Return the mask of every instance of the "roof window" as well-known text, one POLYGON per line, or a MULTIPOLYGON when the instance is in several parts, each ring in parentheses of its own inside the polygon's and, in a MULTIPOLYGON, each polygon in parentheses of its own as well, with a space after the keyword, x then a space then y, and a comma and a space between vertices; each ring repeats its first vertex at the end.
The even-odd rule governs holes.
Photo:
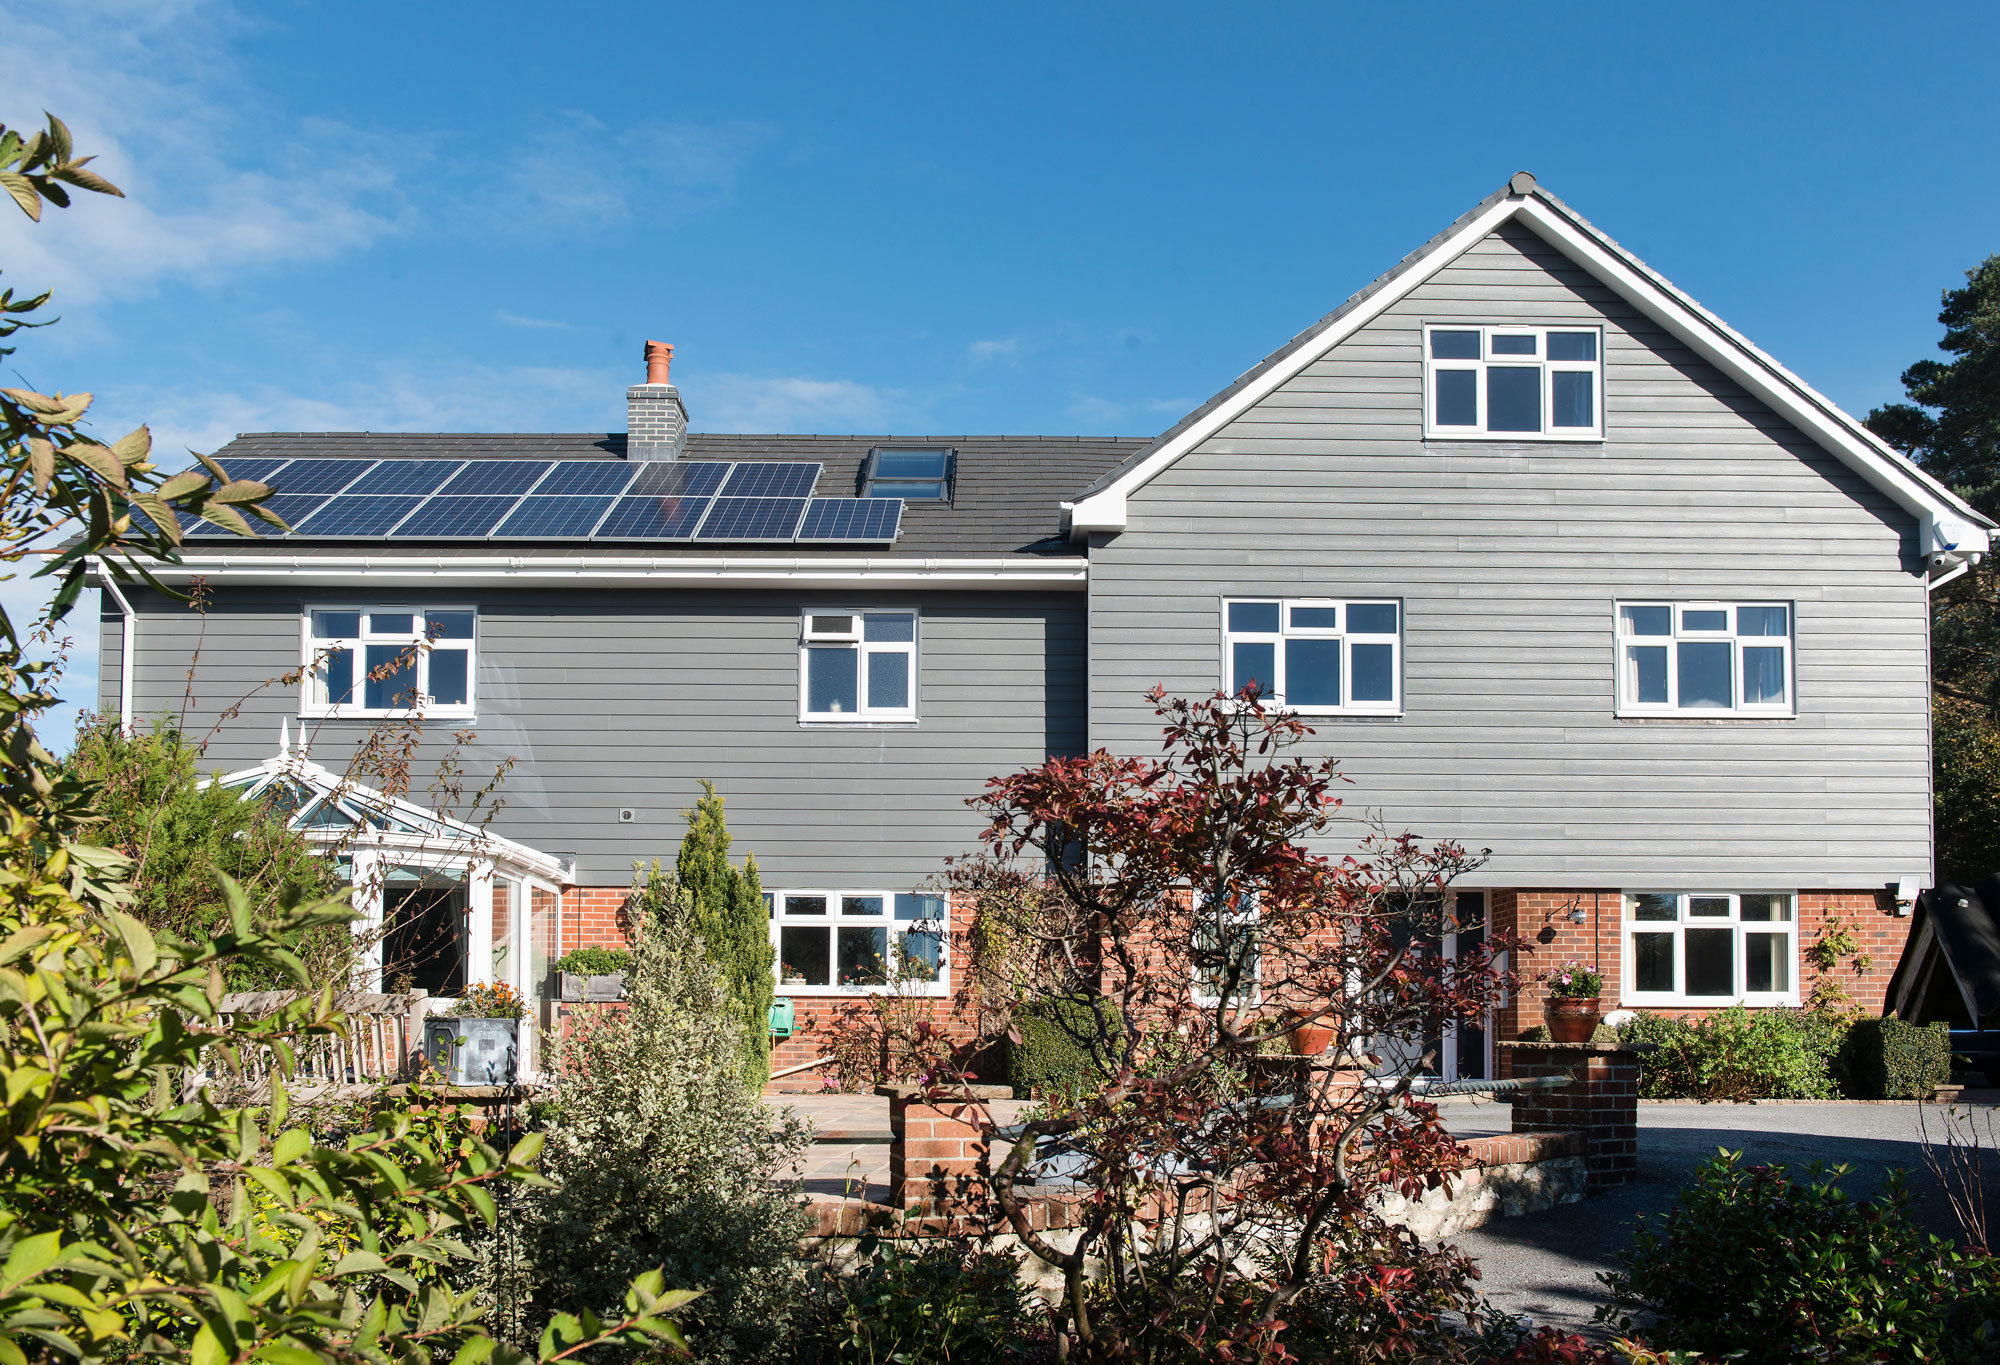
POLYGON ((862 497, 902 498, 909 501, 952 501, 956 451, 951 448, 879 448, 872 449, 865 469, 862 497))

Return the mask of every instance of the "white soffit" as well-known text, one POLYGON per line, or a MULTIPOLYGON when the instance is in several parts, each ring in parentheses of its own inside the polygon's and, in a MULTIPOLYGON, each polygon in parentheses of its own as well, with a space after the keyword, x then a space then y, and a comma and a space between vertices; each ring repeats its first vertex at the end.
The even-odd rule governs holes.
POLYGON ((1537 188, 1528 194, 1499 200, 1321 333, 1306 340, 1098 492, 1076 500, 1069 508, 1072 535, 1124 530, 1128 496, 1381 315, 1505 223, 1516 219, 1774 410, 1920 521, 1921 553, 1958 559, 1990 549, 1989 528, 1983 517, 1862 425, 1704 308, 1537 188))

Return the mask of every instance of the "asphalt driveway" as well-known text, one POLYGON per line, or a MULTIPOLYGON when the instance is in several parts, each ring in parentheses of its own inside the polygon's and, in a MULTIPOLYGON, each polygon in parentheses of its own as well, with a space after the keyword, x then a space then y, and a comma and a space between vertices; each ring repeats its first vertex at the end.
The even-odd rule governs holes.
MULTIPOLYGON (((1842 1186, 1855 1196, 1874 1193, 1891 1167, 1910 1171, 1919 1222, 1942 1236, 1957 1233, 1942 1194, 1922 1168, 1919 1106, 1912 1104, 1759 1105, 1755 1104, 1645 1104, 1639 1110, 1638 1179, 1634 1184, 1537 1214, 1496 1221, 1449 1239, 1480 1263, 1483 1289, 1498 1307, 1531 1316, 1537 1324, 1586 1327, 1605 1295, 1595 1275, 1615 1267, 1615 1253, 1629 1245, 1635 1214, 1666 1210, 1696 1167, 1723 1147, 1744 1152, 1744 1161, 1802 1167, 1814 1161, 1853 1168, 1842 1186)), ((1989 1150, 1987 1188, 1996 1192, 1989 1215, 2000 1220, 2000 1157, 1989 1150)), ((1983 1103, 1969 1107, 1984 1134, 1989 1119, 2000 1134, 2000 1110, 1983 1103)), ((1489 1128, 1486 1122, 1458 1122, 1446 1121, 1457 1133, 1489 1128)), ((1492 1132, 1503 1130, 1505 1109, 1496 1107, 1489 1120, 1492 1132)), ((1935 1136, 1939 1117, 1935 1106, 1922 1107, 1935 1136)))

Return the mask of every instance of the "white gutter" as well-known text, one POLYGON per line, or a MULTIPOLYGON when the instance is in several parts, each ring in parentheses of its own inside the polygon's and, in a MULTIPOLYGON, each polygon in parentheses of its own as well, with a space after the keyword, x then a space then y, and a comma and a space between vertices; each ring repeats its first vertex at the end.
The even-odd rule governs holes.
POLYGON ((119 724, 121 736, 131 738, 135 732, 132 714, 133 682, 137 620, 136 613, 110 573, 105 571, 100 560, 97 566, 101 586, 112 595, 122 614, 121 643, 121 663, 119 693, 119 724))
POLYGON ((335 555, 316 554, 196 555, 152 569, 161 579, 224 578, 243 582, 352 584, 358 582, 415 585, 472 581, 548 585, 571 583, 693 583, 851 586, 858 584, 947 586, 1004 589, 1019 586, 1080 589, 1087 581, 1088 561, 1082 557, 953 559, 834 558, 658 557, 335 555))

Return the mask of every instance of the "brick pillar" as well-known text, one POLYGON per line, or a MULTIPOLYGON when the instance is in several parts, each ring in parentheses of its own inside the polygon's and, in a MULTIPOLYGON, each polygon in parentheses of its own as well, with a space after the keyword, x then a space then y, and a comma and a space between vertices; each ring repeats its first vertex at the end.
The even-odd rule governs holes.
POLYGON ((1636 1108, 1640 1063, 1640 1049, 1612 1044, 1515 1042, 1497 1044, 1510 1058, 1509 1074, 1514 1080, 1567 1075, 1572 1083, 1567 1088, 1518 1091, 1513 1098, 1512 1132, 1519 1133, 1570 1130, 1584 1134, 1588 1189, 1595 1190, 1631 1182, 1636 1176, 1636 1108))
MULTIPOLYGON (((903 1084, 878 1085, 876 1093, 890 1098, 890 1205, 920 1216, 962 1214, 983 1204, 989 1190, 990 1164, 989 1143, 976 1125, 970 1106, 949 1100, 927 1101, 925 1087, 903 1084)), ((984 1101, 1012 1097, 1008 1086, 970 1086, 971 1095, 984 1101)))

